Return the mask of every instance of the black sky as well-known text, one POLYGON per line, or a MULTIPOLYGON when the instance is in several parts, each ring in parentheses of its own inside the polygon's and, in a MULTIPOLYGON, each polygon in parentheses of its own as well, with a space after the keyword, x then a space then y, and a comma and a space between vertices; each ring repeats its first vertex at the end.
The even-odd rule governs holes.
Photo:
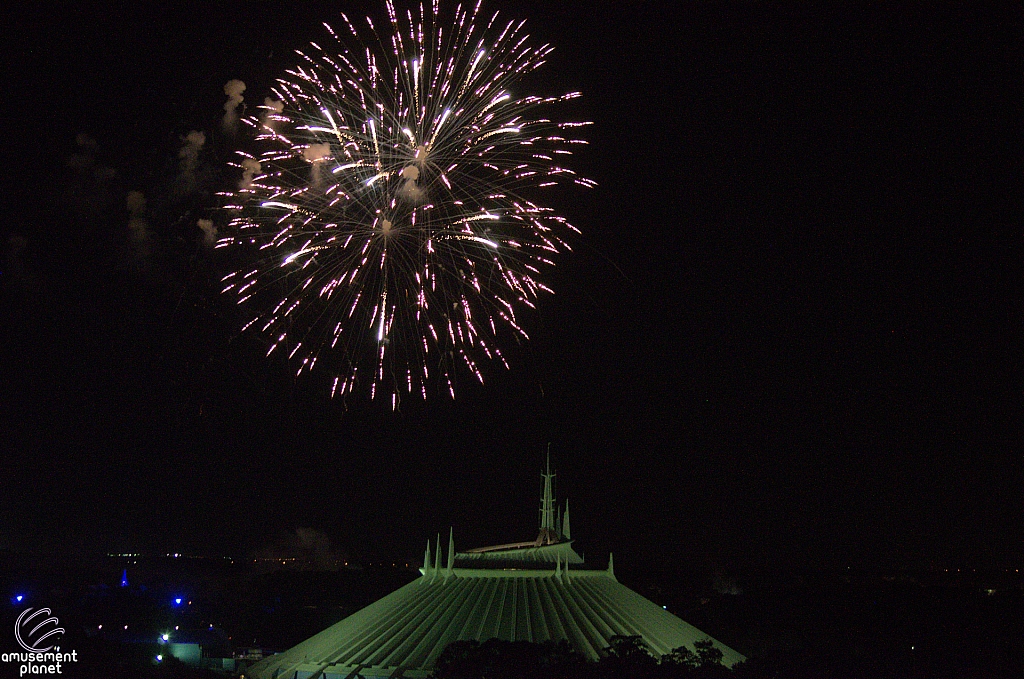
POLYGON ((36 7, 5 45, 8 215, 2 227, 0 383, 0 547, 247 553, 302 527, 317 528, 350 555, 369 559, 414 556, 428 536, 453 524, 461 547, 533 536, 542 452, 550 441, 582 551, 601 560, 717 567, 888 565, 1020 565, 1024 530, 1021 402, 1022 28, 1019 5, 996 11, 873 4, 844 10, 737 3, 489 2, 484 6, 526 19, 536 41, 556 44, 549 66, 528 83, 546 95, 580 88, 586 95, 576 114, 596 122, 577 168, 601 186, 558 198, 585 235, 549 282, 556 292, 527 323, 533 341, 511 352, 512 371, 491 370, 485 387, 466 382, 457 401, 404 402, 400 413, 361 400, 329 401, 318 383, 294 379, 283 362, 265 359, 257 339, 236 335, 240 320, 211 283, 225 273, 223 260, 199 247, 195 219, 210 214, 211 196, 174 197, 180 138, 193 128, 209 135, 201 160, 208 188, 222 191, 234 142, 217 133, 225 81, 239 77, 253 103, 341 6, 356 15, 375 5, 269 1, 36 7), (133 188, 148 195, 156 244, 144 267, 130 259, 124 194, 133 188), (68 166, 79 132, 96 139, 95 165, 115 170, 101 187, 68 166))

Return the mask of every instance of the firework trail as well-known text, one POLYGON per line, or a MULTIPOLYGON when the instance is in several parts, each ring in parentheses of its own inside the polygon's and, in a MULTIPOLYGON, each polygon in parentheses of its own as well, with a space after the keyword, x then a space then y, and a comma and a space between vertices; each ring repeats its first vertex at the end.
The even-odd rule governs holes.
POLYGON ((353 22, 343 14, 341 31, 325 24, 335 47, 299 51, 300 64, 276 82, 273 100, 245 122, 254 128, 262 153, 241 155, 242 182, 226 201, 230 232, 216 246, 252 250, 255 263, 224 277, 224 289, 253 314, 246 326, 270 337, 269 353, 282 350, 298 365, 297 374, 317 369, 333 373, 332 395, 365 390, 373 397, 386 395, 395 408, 402 394, 428 395, 434 388, 454 396, 459 372, 467 372, 483 382, 482 364, 497 362, 508 367, 499 345, 512 338, 528 338, 519 318, 547 288, 541 279, 576 230, 567 220, 536 201, 546 188, 561 184, 594 185, 563 165, 582 141, 572 135, 584 122, 557 123, 542 116, 545 110, 580 93, 545 98, 521 94, 520 79, 543 64, 552 47, 530 47, 522 23, 481 16, 479 4, 443 17, 438 3, 402 14, 387 0, 388 24, 353 22))

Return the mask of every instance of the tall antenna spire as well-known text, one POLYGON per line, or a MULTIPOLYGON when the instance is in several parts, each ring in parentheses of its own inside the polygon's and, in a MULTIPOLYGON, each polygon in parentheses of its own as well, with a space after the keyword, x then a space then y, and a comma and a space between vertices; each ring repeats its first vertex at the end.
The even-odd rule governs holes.
POLYGON ((455 561, 455 552, 453 536, 453 526, 450 530, 447 565, 445 573, 445 577, 449 577, 453 574, 455 561))
POLYGON ((562 524, 562 537, 566 540, 571 540, 571 532, 569 512, 569 506, 568 499, 566 499, 562 524))
POLYGON ((440 534, 437 535, 436 548, 434 556, 434 564, 432 574, 432 582, 441 572, 441 549, 440 534))
POLYGON ((545 471, 542 475, 543 481, 543 487, 540 511, 540 532, 538 538, 538 544, 550 544, 558 541, 556 522, 556 513, 554 502, 552 481, 555 475, 550 472, 550 442, 548 448, 545 471))

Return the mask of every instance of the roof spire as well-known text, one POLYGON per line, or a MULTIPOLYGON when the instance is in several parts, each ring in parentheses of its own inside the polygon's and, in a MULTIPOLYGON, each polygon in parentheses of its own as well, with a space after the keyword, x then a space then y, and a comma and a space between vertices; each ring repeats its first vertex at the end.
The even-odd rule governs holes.
POLYGON ((570 524, 569 505, 568 498, 566 500, 562 524, 562 538, 567 541, 571 540, 570 524))
POLYGON ((538 545, 551 544, 558 541, 555 519, 556 510, 554 506, 553 487, 552 481, 555 475, 550 472, 550 444, 549 442, 545 471, 542 475, 543 481, 543 487, 540 511, 540 532, 537 541, 538 545))
POLYGON ((440 573, 441 569, 441 551, 440 534, 438 534, 437 538, 436 547, 436 551, 434 557, 433 577, 435 577, 440 573))
POLYGON ((453 527, 450 527, 450 533, 448 549, 447 565, 445 575, 447 577, 453 575, 455 559, 455 553, 453 535, 453 527))
POLYGON ((613 559, 613 555, 610 551, 609 556, 607 572, 612 579, 616 579, 614 572, 613 559))
POLYGON ((431 548, 429 538, 427 541, 423 565, 424 563, 424 575, 429 574, 431 569, 431 548))

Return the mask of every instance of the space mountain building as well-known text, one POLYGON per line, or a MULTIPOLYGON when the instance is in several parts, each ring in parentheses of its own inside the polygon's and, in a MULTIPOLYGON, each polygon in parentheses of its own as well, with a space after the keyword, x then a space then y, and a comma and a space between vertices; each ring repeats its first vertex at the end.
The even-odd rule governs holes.
MULTIPOLYGON (((260 679, 341 679, 351 677, 427 677, 441 652, 453 641, 493 639, 536 642, 565 640, 586 659, 597 660, 615 636, 640 636, 656 656, 684 646, 693 650, 695 642, 709 636, 619 583, 615 576, 611 554, 606 569, 588 570, 572 545, 568 504, 557 510, 552 493, 552 475, 549 464, 543 476, 539 534, 535 540, 456 552, 451 532, 444 551, 439 537, 433 548, 428 540, 421 577, 288 650, 269 657, 249 668, 245 676, 260 679)), ((746 659, 740 653, 712 639, 728 666, 746 659)))

